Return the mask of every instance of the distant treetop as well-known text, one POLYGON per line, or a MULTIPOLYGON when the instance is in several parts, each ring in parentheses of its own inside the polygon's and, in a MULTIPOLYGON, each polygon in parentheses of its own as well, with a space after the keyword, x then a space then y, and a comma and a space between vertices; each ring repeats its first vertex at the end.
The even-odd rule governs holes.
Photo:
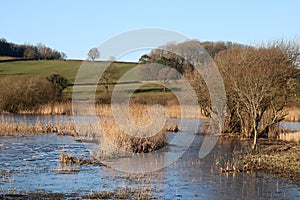
POLYGON ((24 44, 17 44, 9 42, 4 38, 0 38, 0 56, 6 56, 23 58, 28 59, 38 59, 47 60, 64 59, 66 58, 66 54, 62 52, 60 52, 56 50, 46 46, 44 44, 40 43, 36 45, 24 44))

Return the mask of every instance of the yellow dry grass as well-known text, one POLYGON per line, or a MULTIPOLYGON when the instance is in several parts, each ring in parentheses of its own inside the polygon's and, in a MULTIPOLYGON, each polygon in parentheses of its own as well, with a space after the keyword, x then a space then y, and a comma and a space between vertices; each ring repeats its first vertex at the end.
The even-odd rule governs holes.
POLYGON ((35 123, 27 123, 26 117, 22 120, 15 121, 13 117, 8 117, 4 118, 3 115, 0 121, 0 135, 4 135, 33 134, 52 133, 56 133, 59 135, 69 135, 76 136, 77 134, 76 129, 74 123, 68 122, 56 122, 55 124, 49 123, 51 122, 45 123, 41 123, 41 121, 37 119, 35 123))
POLYGON ((102 133, 100 141, 102 141, 100 147, 104 150, 106 154, 118 150, 134 153, 146 153, 154 151, 161 148, 166 145, 167 141, 166 134, 166 123, 159 116, 155 116, 155 112, 151 119, 151 113, 149 113, 149 107, 140 105, 139 107, 133 106, 129 106, 128 113, 122 112, 122 105, 115 105, 117 110, 120 109, 120 111, 116 114, 120 116, 109 117, 101 120, 101 133, 102 133))
POLYGON ((286 132, 282 133, 279 135, 279 139, 284 141, 291 142, 295 142, 299 143, 300 141, 300 131, 292 131, 290 132, 286 132))
POLYGON ((65 135, 80 136, 85 139, 99 142, 102 149, 106 154, 110 154, 114 152, 122 152, 139 153, 143 152, 146 153, 154 151, 166 145, 167 141, 165 133, 167 127, 165 121, 154 113, 154 117, 151 118, 149 114, 149 107, 145 106, 129 106, 129 114, 119 117, 119 121, 117 121, 112 117, 112 112, 109 105, 97 105, 98 111, 110 117, 101 118, 101 121, 97 118, 88 118, 82 121, 57 121, 53 123, 42 123, 38 120, 33 124, 26 123, 26 117, 20 121, 15 121, 13 117, 8 117, 0 119, 0 134, 4 135, 29 134, 56 133, 60 135, 65 135))
POLYGON ((285 118, 285 121, 294 122, 300 122, 300 108, 294 107, 289 108, 287 110, 288 114, 285 118))
MULTIPOLYGON (((86 115, 95 115, 101 116, 112 117, 112 106, 119 106, 114 104, 97 104, 89 103, 91 104, 83 103, 81 104, 79 103, 72 105, 72 102, 57 102, 53 104, 47 104, 42 106, 34 111, 24 111, 19 113, 24 114, 34 114, 57 115, 65 115, 63 114, 72 115, 72 114, 76 115, 80 113, 86 115), (91 113, 89 105, 95 107, 95 113, 91 113), (80 112, 77 111, 80 109, 80 112)), ((195 118, 206 119, 206 117, 200 114, 199 116, 195 116, 195 109, 200 109, 193 105, 181 105, 175 104, 177 105, 169 105, 163 106, 165 113, 166 118, 195 118)), ((152 105, 132 103, 128 105, 131 113, 137 113, 143 110, 149 110, 152 106, 152 105)))

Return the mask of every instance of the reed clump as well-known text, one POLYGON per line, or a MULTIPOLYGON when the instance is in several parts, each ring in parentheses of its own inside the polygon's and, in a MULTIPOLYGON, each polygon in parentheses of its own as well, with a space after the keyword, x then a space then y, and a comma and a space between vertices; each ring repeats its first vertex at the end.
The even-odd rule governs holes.
POLYGON ((287 111, 288 115, 285 117, 285 121, 294 122, 299 122, 300 120, 300 108, 294 107, 290 107, 292 108, 288 108, 287 111))
MULTIPOLYGON (((148 153, 159 149, 163 147, 167 144, 166 133, 165 135, 165 130, 161 130, 156 134, 152 136, 148 137, 141 136, 139 133, 128 134, 123 130, 112 120, 106 120, 101 123, 101 126, 103 130, 103 132, 105 136, 116 148, 121 150, 123 151, 135 153, 148 153)), ((104 147, 104 152, 105 151, 113 150, 111 149, 105 148, 106 144, 101 143, 101 147, 104 147)))
POLYGON ((279 134, 279 139, 283 141, 289 142, 293 142, 300 143, 300 131, 298 130, 299 131, 294 131, 284 132, 279 134))
POLYGON ((76 128, 73 122, 57 122, 54 124, 50 122, 43 123, 39 120, 37 120, 33 123, 27 123, 26 117, 25 119, 16 121, 13 117, 6 117, 2 116, 0 120, 0 135, 4 135, 33 134, 52 133, 56 133, 59 135, 67 135, 76 136, 79 134, 76 132, 76 128))
MULTIPOLYGON (((138 106, 134 105, 129 107, 129 121, 137 127, 137 129, 133 129, 129 125, 126 117, 121 118, 121 121, 117 121, 112 117, 100 118, 86 118, 88 119, 76 122, 74 121, 68 121, 42 122, 38 119, 33 123, 27 123, 26 117, 22 120, 16 121, 13 117, 3 116, 0 120, 0 135, 34 134, 51 133, 56 133, 59 135, 64 135, 79 136, 86 140, 95 141, 100 144, 100 146, 104 152, 118 152, 123 151, 133 153, 148 153, 159 149, 167 144, 166 131, 169 130, 178 131, 178 127, 175 125, 169 125, 168 127, 166 122, 162 122, 165 116, 155 116, 151 118, 149 112, 149 107, 144 105, 138 106), (163 123, 159 126, 156 126, 161 123, 163 123)), ((107 107, 103 107, 109 112, 112 112, 107 107)))
POLYGON ((63 165, 88 165, 99 166, 103 166, 107 167, 108 166, 96 159, 89 159, 77 158, 72 155, 68 154, 61 154, 60 157, 60 163, 63 165))
POLYGON ((105 191, 89 194, 82 197, 84 199, 154 199, 154 198, 151 193, 146 191, 148 189, 146 188, 139 188, 135 189, 130 187, 123 187, 116 191, 105 191))
MULTIPOLYGON (((166 123, 161 127, 156 126, 162 121, 158 116, 151 118, 149 111, 149 107, 140 105, 137 110, 136 105, 130 105, 128 111, 129 111, 126 115, 130 118, 124 117, 120 117, 121 121, 117 121, 113 118, 109 118, 101 121, 101 125, 103 136, 114 146, 123 151, 134 153, 148 153, 157 150, 161 148, 167 144, 166 131, 166 123), (131 126, 133 125, 139 128, 135 129, 136 128, 131 126)), ((101 146, 105 146, 106 144, 101 143, 101 146)))
MULTIPOLYGON (((95 106, 95 113, 90 113, 88 106, 84 103, 80 104, 80 103, 72 105, 73 102, 67 101, 65 102, 57 102, 40 105, 39 107, 33 110, 21 110, 17 113, 24 114, 33 114, 56 115, 76 115, 84 113, 86 115, 94 115, 112 117, 112 109, 111 107, 117 104, 100 104, 91 102, 89 106, 95 106), (80 112, 77 111, 80 110, 80 112)), ((163 106, 166 113, 166 118, 193 118, 208 119, 204 115, 200 114, 200 116, 195 116, 195 110, 198 109, 195 105, 184 105, 172 104, 168 104, 163 106)), ((154 105, 152 104, 131 103, 130 105, 131 109, 138 112, 140 110, 149 109, 154 105)))

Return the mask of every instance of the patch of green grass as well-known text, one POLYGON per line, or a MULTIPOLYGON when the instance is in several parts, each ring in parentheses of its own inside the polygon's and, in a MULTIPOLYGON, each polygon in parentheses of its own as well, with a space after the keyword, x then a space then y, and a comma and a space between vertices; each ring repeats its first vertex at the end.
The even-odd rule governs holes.
MULTIPOLYGON (((78 70, 83 62, 84 61, 70 60, 65 61, 63 60, 39 60, 37 61, 22 61, 8 62, 0 63, 0 76, 28 76, 37 75, 43 77, 49 76, 54 73, 62 75, 72 82, 74 81, 78 70)), ((120 77, 127 71, 137 65, 134 63, 117 62, 113 64, 118 68, 118 73, 115 77, 120 77)))
MULTIPOLYGON (((65 77, 72 83, 74 82, 78 70, 83 63, 83 61, 73 60, 39 60, 37 61, 20 61, 8 62, 0 63, 0 76, 12 76, 16 78, 23 76, 39 76, 45 78, 53 74, 59 74, 65 77)), ((110 82, 127 81, 132 83, 122 84, 118 85, 118 90, 128 90, 129 94, 133 93, 132 88, 138 88, 133 94, 134 97, 140 99, 147 99, 151 97, 151 99, 155 98, 160 99, 166 99, 166 96, 170 99, 169 95, 170 91, 168 90, 164 91, 163 87, 159 83, 145 83, 140 88, 139 86, 140 84, 133 82, 139 80, 137 70, 127 74, 127 79, 119 80, 124 74, 134 68, 138 64, 134 63, 116 62, 112 64, 117 68, 117 74, 114 79, 109 81, 110 82)), ((84 99, 91 94, 95 93, 97 98, 107 96, 104 85, 96 85, 96 94, 95 92, 95 86, 90 84, 84 85, 77 85, 78 97, 84 99)), ((85 73, 84 71, 81 75, 84 79, 86 83, 92 83, 88 77, 95 75, 95 70, 91 70, 85 73)), ((72 97, 73 87, 71 86, 66 88, 63 93, 64 99, 71 99, 72 97)), ((106 63, 102 62, 97 63, 86 63, 87 65, 91 65, 91 67, 106 67, 106 63)), ((114 90, 114 85, 109 85, 109 90, 110 92, 114 90)))
POLYGON ((42 77, 46 77, 49 76, 54 73, 63 75, 64 76, 71 81, 73 81, 79 67, 80 67, 81 63, 80 61, 69 61, 57 60, 53 60, 47 61, 41 60, 39 61, 20 61, 10 62, 0 63, 0 76, 33 76, 37 75, 42 77))

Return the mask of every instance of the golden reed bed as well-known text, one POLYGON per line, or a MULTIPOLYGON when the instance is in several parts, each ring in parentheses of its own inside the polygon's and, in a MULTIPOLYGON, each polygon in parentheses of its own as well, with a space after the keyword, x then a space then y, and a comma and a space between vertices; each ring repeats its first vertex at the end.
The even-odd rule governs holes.
POLYGON ((292 122, 300 122, 300 108, 292 107, 290 108, 288 108, 287 111, 288 115, 286 116, 285 121, 292 122))
MULTIPOLYGON (((23 120, 15 121, 13 116, 2 116, 0 120, 0 135, 17 135, 49 133, 56 133, 59 135, 66 135, 79 136, 86 139, 97 140, 101 145, 103 153, 110 153, 123 151, 127 152, 138 153, 144 152, 145 153, 154 151, 161 148, 167 144, 166 131, 173 127, 165 122, 157 129, 152 128, 152 126, 148 126, 152 130, 146 131, 131 131, 130 127, 126 127, 129 131, 125 132, 119 125, 113 117, 110 105, 97 105, 97 114, 107 116, 100 120, 91 120, 79 121, 79 122, 67 120, 63 121, 56 121, 53 123, 42 122, 38 120, 33 124, 27 123, 26 114, 23 120), (149 132, 153 132, 154 134, 149 135, 149 132)), ((130 118, 133 122, 135 124, 140 127, 145 127, 150 124, 151 120, 148 111, 150 107, 141 105, 134 105, 129 107, 129 112, 130 118)), ((56 105, 55 107, 45 107, 41 113, 46 114, 54 114, 54 112, 63 112, 60 114, 69 114, 67 108, 71 112, 70 103, 56 105)), ((119 123, 126 126, 128 124, 124 116, 119 123)), ((162 121, 158 117, 153 118, 155 125, 162 121)))
MULTIPOLYGON (((60 115, 64 114, 68 115, 75 114, 77 114, 72 112, 72 102, 64 102, 60 103, 57 103, 44 105, 37 109, 33 111, 22 111, 19 113, 24 114, 35 114, 60 115)), ((289 114, 285 117, 285 121, 290 122, 300 122, 300 108, 295 107, 291 107, 286 109, 286 112, 289 114)), ((179 105, 166 105, 168 106, 164 106, 166 113, 166 117, 169 118, 181 118, 181 106, 179 105)), ((111 109, 111 105, 109 104, 95 104, 96 115, 106 116, 111 117, 112 115, 111 109)), ((131 104, 131 109, 136 110, 147 109, 151 106, 150 105, 140 104, 131 104)), ((193 113, 195 106, 187 105, 183 105, 185 111, 186 110, 188 116, 188 112, 193 113)), ((205 116, 201 115, 198 117, 205 120, 205 116)), ((89 113, 86 114, 89 115, 89 113)))
MULTIPOLYGON (((32 110, 28 111, 22 111, 19 113, 24 114, 35 114, 56 115, 70 115, 75 114, 73 115, 79 114, 75 111, 79 108, 73 108, 72 110, 72 102, 63 102, 61 103, 57 103, 44 105, 37 109, 33 111, 32 110), (74 109, 75 113, 73 111, 74 109)), ((195 118, 194 114, 193 114, 196 108, 195 106, 191 105, 185 105, 181 106, 177 105, 169 105, 163 106, 164 110, 165 108, 166 118, 181 118, 181 109, 185 110, 185 114, 186 118, 195 118)), ((95 104, 95 107, 96 115, 109 117, 113 117, 112 116, 111 104, 95 104)), ((152 105, 140 104, 130 104, 129 109, 133 111, 134 112, 144 110, 148 110, 151 106, 152 105)), ((87 115, 94 115, 94 113, 89 113, 89 109, 87 108, 86 112, 83 110, 86 105, 84 102, 83 105, 84 106, 76 105, 80 107, 81 113, 85 113, 87 115)), ((200 115, 196 118, 204 119, 206 118, 202 115, 200 115)), ((94 106, 93 104, 90 105, 94 106)))
POLYGON ((300 143, 300 130, 298 131, 292 131, 281 133, 279 135, 279 139, 283 141, 289 142, 293 142, 300 143))

